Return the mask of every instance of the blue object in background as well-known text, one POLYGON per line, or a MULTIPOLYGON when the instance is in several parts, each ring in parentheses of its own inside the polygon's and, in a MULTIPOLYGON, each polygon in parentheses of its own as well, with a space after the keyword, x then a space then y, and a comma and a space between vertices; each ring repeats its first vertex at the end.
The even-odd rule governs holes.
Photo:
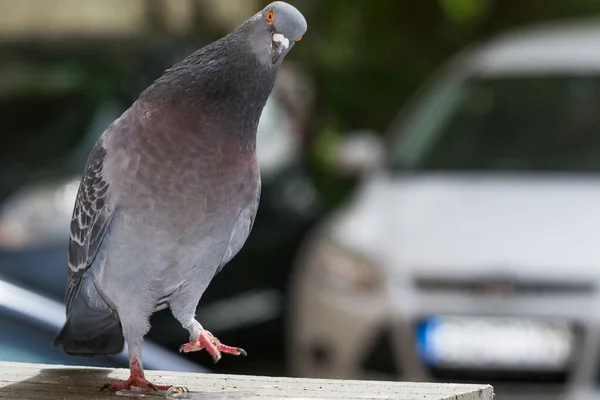
POLYGON ((429 366, 433 366, 437 365, 439 361, 434 348, 431 342, 432 333, 440 326, 441 322, 440 317, 430 317, 420 323, 417 328, 417 350, 423 362, 429 366))

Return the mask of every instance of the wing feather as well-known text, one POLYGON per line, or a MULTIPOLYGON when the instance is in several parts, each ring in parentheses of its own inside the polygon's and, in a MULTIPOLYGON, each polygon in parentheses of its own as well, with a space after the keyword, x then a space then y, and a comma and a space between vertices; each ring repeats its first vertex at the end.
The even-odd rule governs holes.
POLYGON ((80 184, 75 203, 70 226, 68 262, 69 268, 66 295, 66 304, 68 313, 70 309, 81 282, 84 273, 92 264, 114 213, 114 206, 110 204, 109 191, 109 184, 103 176, 103 168, 106 152, 103 141, 102 136, 92 149, 88 158, 80 184))
POLYGON ((255 199, 249 209, 241 211, 236 220, 229 240, 228 247, 226 248, 224 256, 213 277, 217 275, 225 266, 239 251, 245 242, 253 227, 261 195, 261 186, 259 182, 259 184, 255 199), (237 232, 236 229, 237 229, 245 225, 247 229, 245 231, 237 232), (245 217, 249 218, 249 220, 245 221, 240 220, 245 217))

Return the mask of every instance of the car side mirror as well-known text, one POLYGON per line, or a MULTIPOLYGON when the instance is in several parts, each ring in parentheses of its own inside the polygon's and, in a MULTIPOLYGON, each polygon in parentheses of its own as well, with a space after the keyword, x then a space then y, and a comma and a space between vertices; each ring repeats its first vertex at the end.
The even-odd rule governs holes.
POLYGON ((334 158, 334 165, 336 172, 348 176, 363 175, 377 168, 383 163, 384 157, 384 146, 383 141, 377 133, 367 130, 362 130, 358 131, 352 131, 342 136, 337 145, 334 158))

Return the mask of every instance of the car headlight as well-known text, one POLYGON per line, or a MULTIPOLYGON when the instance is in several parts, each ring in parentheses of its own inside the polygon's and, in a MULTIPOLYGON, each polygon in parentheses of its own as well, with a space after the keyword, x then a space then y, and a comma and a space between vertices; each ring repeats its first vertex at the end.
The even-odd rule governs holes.
POLYGON ((362 291, 372 291, 381 287, 382 279, 380 272, 376 267, 373 262, 360 255, 346 249, 330 241, 321 244, 317 250, 317 256, 318 262, 316 266, 325 283, 329 285, 337 286, 343 289, 352 289, 362 291))

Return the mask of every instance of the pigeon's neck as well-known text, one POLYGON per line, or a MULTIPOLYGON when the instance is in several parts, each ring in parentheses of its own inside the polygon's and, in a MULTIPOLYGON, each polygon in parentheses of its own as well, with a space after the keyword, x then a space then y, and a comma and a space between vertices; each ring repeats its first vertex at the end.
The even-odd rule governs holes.
POLYGON ((157 107, 167 109, 185 119, 190 118, 205 127, 219 126, 222 132, 229 132, 233 135, 255 136, 260 116, 274 85, 277 73, 277 67, 266 65, 252 52, 247 40, 231 34, 199 50, 169 70, 140 96, 141 101, 150 103, 157 107))

